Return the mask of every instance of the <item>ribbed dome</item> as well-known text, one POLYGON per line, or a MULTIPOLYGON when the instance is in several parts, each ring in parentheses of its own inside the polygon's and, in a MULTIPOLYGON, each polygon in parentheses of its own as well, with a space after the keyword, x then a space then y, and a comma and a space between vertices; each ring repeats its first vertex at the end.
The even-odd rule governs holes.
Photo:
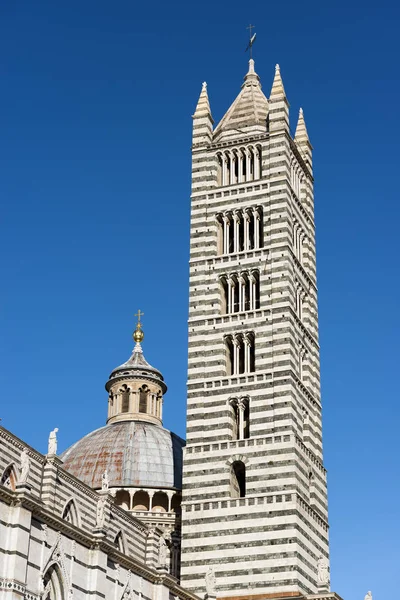
POLYGON ((64 466, 69 472, 95 489, 101 488, 101 478, 106 469, 108 473, 110 487, 123 487, 132 486, 182 489, 182 449, 185 444, 184 440, 160 426, 147 422, 123 421, 108 425, 88 434, 64 452, 60 457, 64 462, 64 466))

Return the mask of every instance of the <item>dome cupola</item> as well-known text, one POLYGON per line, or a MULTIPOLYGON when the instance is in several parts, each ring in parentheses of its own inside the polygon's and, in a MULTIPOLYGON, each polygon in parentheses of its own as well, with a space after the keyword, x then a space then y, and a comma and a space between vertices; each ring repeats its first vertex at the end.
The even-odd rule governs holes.
POLYGON ((107 423, 109 424, 121 421, 144 421, 162 425, 162 413, 163 395, 168 390, 162 374, 148 363, 143 354, 141 343, 144 337, 141 321, 143 314, 139 309, 137 314, 138 322, 132 337, 136 343, 131 356, 127 361, 113 370, 105 387, 109 394, 107 423))

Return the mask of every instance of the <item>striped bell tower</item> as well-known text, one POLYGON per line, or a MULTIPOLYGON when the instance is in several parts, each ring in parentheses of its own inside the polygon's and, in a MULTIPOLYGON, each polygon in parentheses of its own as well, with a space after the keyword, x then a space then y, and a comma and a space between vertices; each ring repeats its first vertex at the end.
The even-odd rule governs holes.
POLYGON ((289 108, 278 64, 269 98, 265 97, 251 59, 240 93, 215 129, 205 82, 193 118, 191 222, 187 442, 184 461, 182 532, 182 585, 204 598, 338 598, 329 591, 329 561, 326 470, 323 466, 312 161, 312 149, 301 110, 294 138, 289 130, 289 108))

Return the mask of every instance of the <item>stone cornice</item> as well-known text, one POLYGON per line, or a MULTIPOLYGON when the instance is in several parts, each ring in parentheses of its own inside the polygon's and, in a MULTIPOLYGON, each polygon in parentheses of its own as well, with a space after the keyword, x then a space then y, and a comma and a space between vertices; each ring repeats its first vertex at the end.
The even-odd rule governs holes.
POLYGON ((20 450, 27 448, 28 450, 29 456, 34 458, 43 464, 45 464, 46 456, 40 453, 29 445, 0 425, 0 437, 4 439, 12 445, 20 450))

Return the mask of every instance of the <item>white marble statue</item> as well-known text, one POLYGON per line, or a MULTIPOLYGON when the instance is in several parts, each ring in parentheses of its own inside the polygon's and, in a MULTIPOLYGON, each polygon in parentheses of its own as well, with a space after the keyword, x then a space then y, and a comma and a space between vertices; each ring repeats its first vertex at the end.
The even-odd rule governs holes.
POLYGON ((324 586, 328 585, 329 583, 329 566, 327 561, 321 554, 318 560, 318 581, 319 585, 324 586))
POLYGON ((97 505, 96 516, 96 527, 98 528, 102 528, 104 527, 105 517, 105 507, 106 499, 101 497, 98 501, 97 505))
POLYGON ((160 538, 159 547, 159 554, 158 558, 159 560, 159 564, 161 567, 166 566, 168 549, 167 544, 163 536, 160 538))
POLYGON ((368 592, 365 597, 364 600, 372 600, 372 595, 371 591, 368 591, 368 592))
POLYGON ((205 581, 207 596, 216 596, 216 578, 215 571, 213 566, 209 566, 205 576, 205 581))
POLYGON ((109 489, 109 482, 108 473, 107 469, 106 469, 102 476, 102 490, 105 491, 109 489))
POLYGON ((19 481, 22 483, 26 483, 29 475, 31 463, 28 452, 28 448, 24 448, 21 453, 20 462, 21 464, 19 481))
POLYGON ((48 443, 48 454, 51 455, 56 455, 57 451, 57 436, 58 428, 55 428, 55 429, 51 431, 49 436, 48 443))

